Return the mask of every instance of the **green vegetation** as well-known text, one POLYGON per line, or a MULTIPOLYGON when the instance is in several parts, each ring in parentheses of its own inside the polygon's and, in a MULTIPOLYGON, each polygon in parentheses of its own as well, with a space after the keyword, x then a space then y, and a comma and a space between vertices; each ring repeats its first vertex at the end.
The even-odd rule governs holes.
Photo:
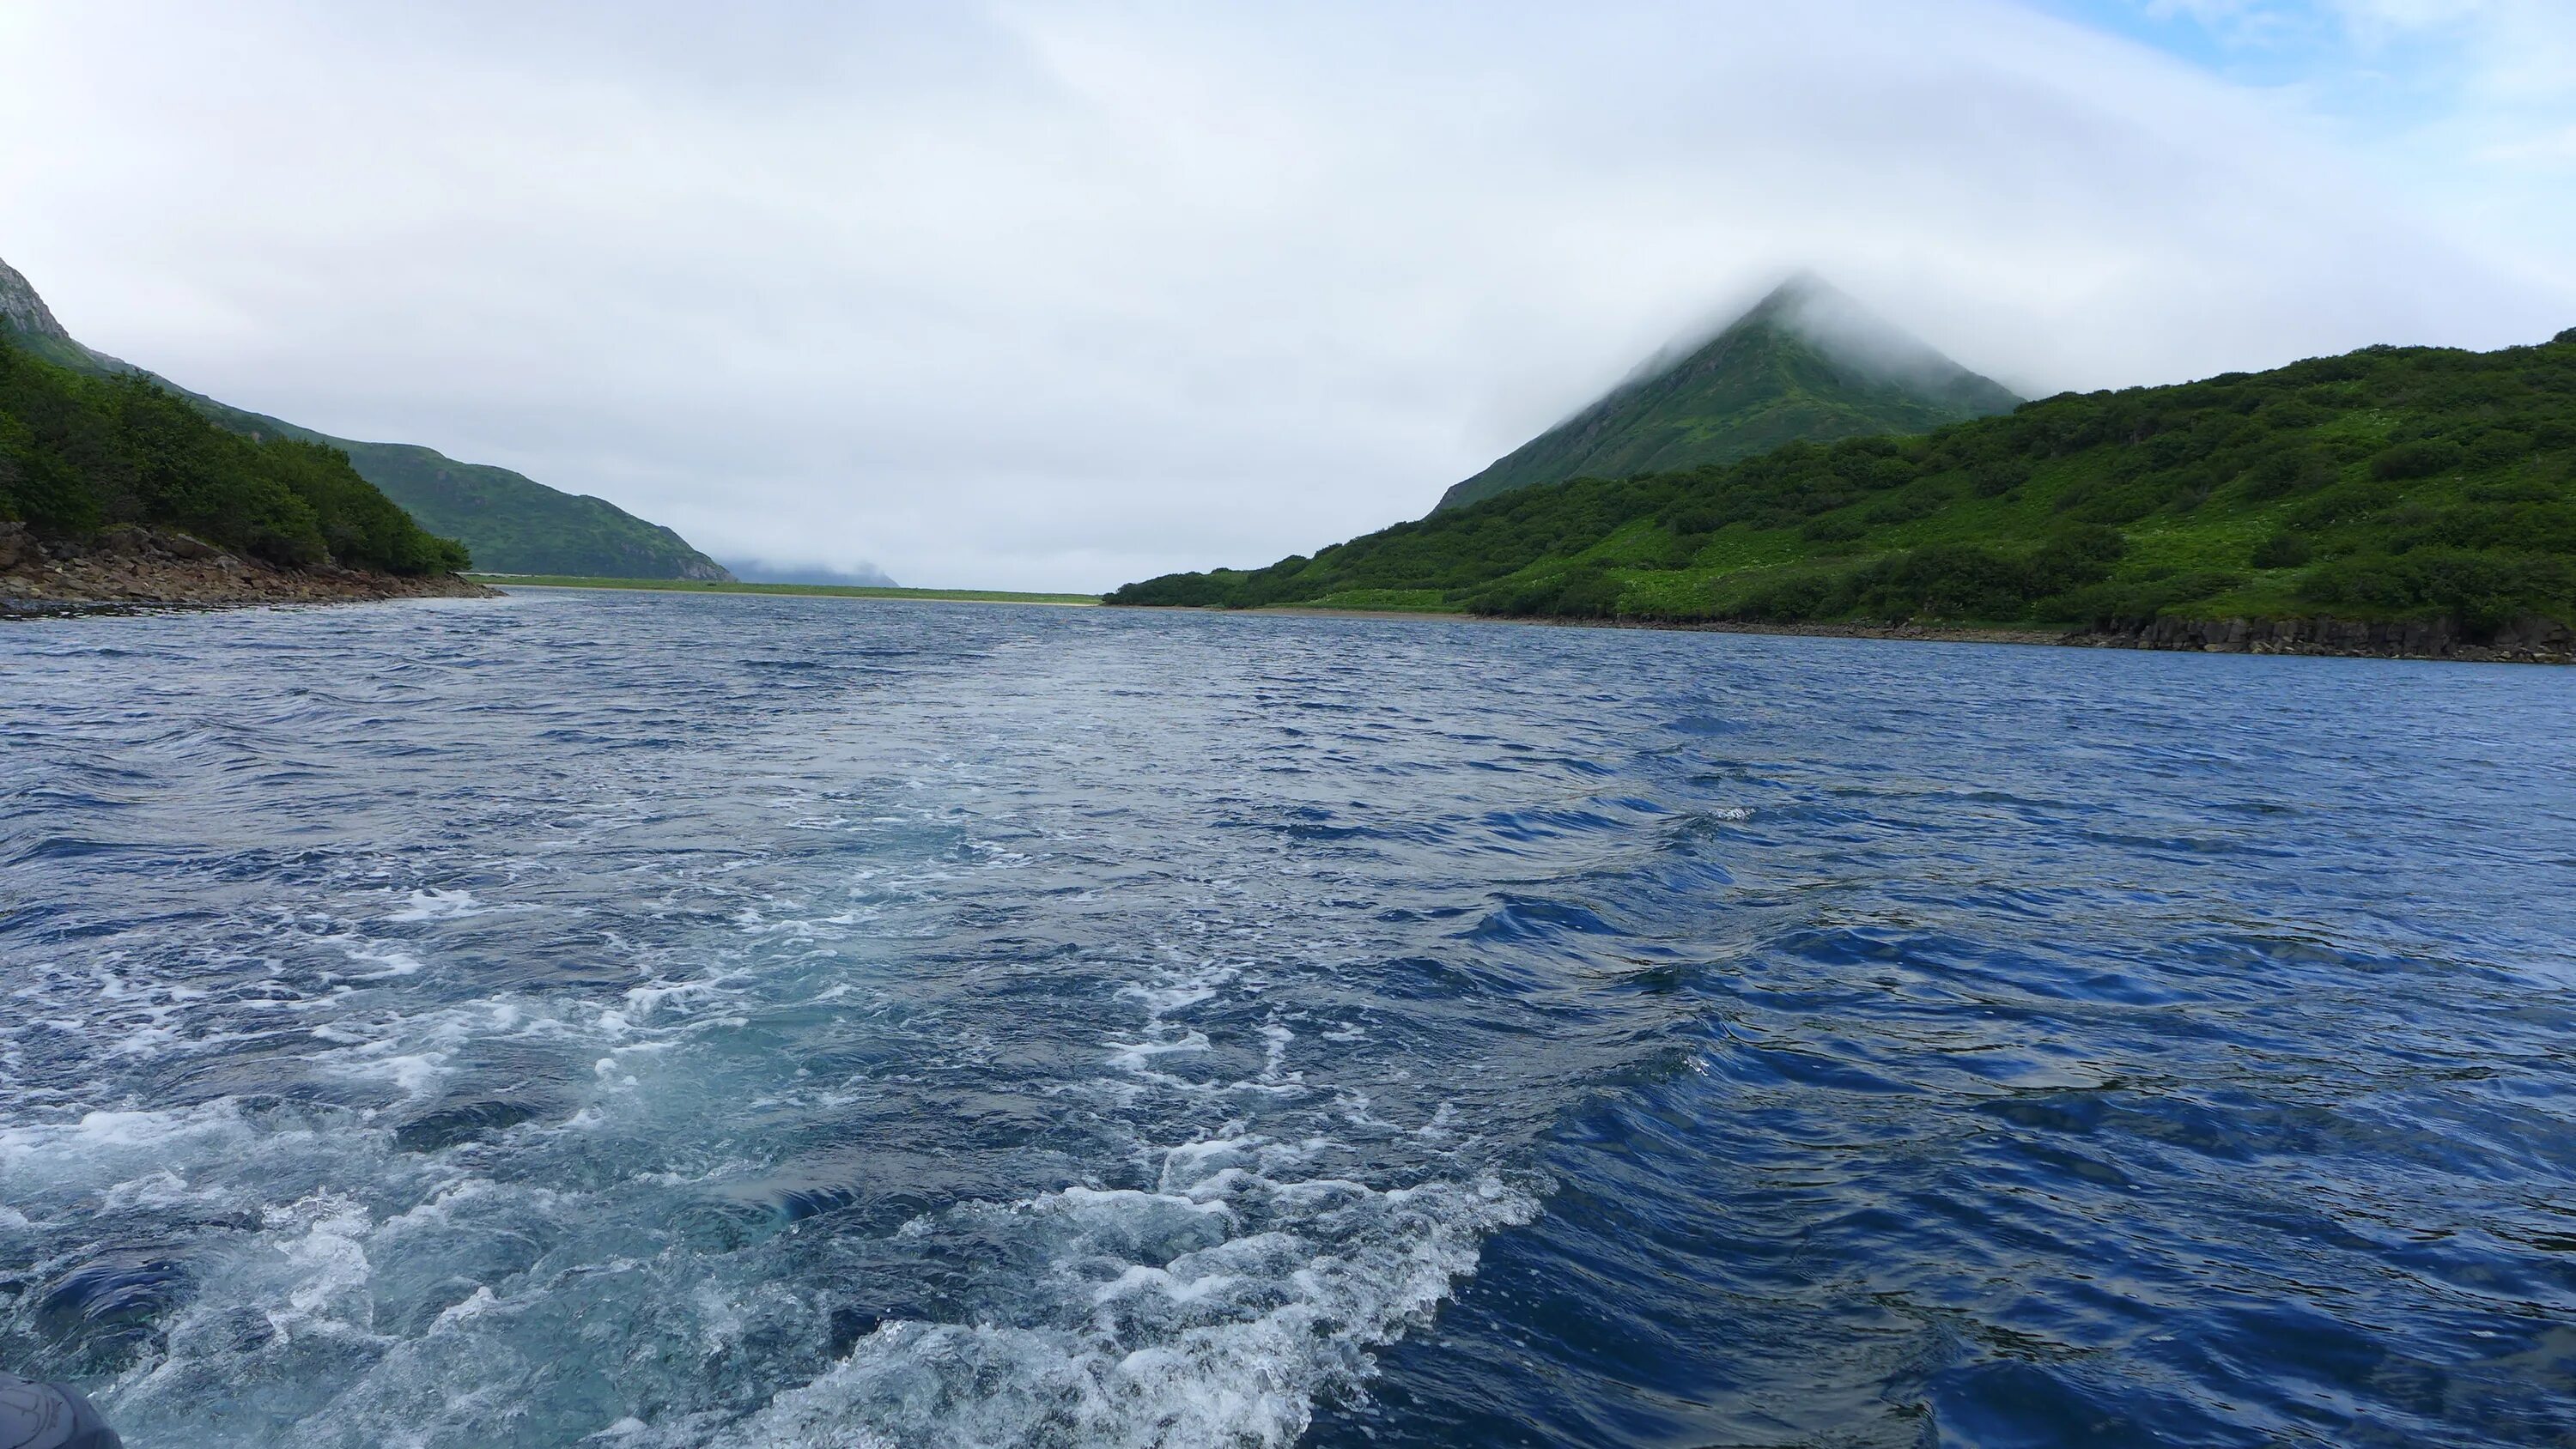
POLYGON ((1454 609, 1513 616, 1664 620, 1915 622, 2132 629, 2159 618, 2453 619, 2473 640, 2524 616, 2576 621, 2576 330, 2546 345, 2489 352, 2384 347, 2184 385, 2058 397, 1919 437, 1800 443, 1739 463, 1517 491, 1252 571, 1171 575, 1119 589, 1110 603, 1213 606, 1318 605, 1395 590, 1454 609))
POLYGON ((343 452, 353 469, 427 528, 462 539, 480 565, 503 570, 659 578, 728 579, 731 574, 668 528, 635 517, 601 499, 564 493, 497 466, 460 463, 418 445, 359 442, 337 438, 176 388, 156 376, 105 358, 105 375, 136 374, 172 389, 218 425, 256 440, 287 438, 343 452))
POLYGON ((1766 454, 1790 442, 1929 431, 1949 423, 2007 412, 2021 399, 1871 316, 1854 301, 1812 277, 1801 277, 1781 286, 1743 317, 1686 356, 1642 369, 1638 377, 1445 493, 1438 508, 1450 510, 1529 486, 1702 467, 1766 454))
POLYGON ((726 580, 730 573, 669 528, 633 516, 602 499, 559 491, 497 466, 458 462, 424 446, 339 440, 207 400, 200 404, 216 420, 251 435, 303 437, 342 449, 356 469, 424 525, 466 541, 480 565, 497 570, 651 578, 726 580))
POLYGON ((1102 602, 1097 595, 1079 594, 800 584, 762 584, 727 580, 717 581, 480 573, 468 576, 477 582, 502 587, 552 587, 643 590, 669 592, 787 595, 1092 606, 1102 602))
POLYGON ((461 540, 484 567, 520 572, 724 580, 730 573, 668 528, 634 517, 602 499, 561 492, 500 467, 456 462, 426 447, 338 438, 223 404, 80 344, 61 326, 23 275, 0 261, 0 337, 58 366, 100 377, 138 376, 189 402, 218 425, 259 442, 284 438, 344 453, 350 467, 431 532, 461 540))
POLYGON ((443 573, 467 567, 468 552, 454 541, 432 536, 353 470, 346 455, 319 443, 283 438, 255 441, 211 424, 188 403, 140 375, 88 376, 44 360, 0 335, 0 519, 23 523, 40 537, 77 540, 126 524, 181 531, 214 545, 283 565, 308 566, 324 563, 403 574, 443 573))

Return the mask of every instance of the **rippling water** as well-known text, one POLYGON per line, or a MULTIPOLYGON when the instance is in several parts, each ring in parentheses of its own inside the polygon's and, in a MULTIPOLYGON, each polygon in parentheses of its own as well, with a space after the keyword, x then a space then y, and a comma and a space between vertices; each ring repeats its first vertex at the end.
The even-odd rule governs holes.
POLYGON ((529 594, 506 600, 39 623, 0 633, 0 1363, 85 1383, 138 1449, 154 1446, 2509 1444, 2576 1443, 2576 675, 2527 669, 785 599, 529 594))

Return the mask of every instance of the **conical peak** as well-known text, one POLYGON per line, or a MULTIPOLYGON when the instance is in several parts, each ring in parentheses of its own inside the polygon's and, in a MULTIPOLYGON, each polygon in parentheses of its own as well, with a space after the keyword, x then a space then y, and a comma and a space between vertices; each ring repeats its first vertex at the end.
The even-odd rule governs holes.
POLYGON ((54 317, 40 296, 24 276, 0 259, 0 329, 69 341, 69 334, 54 317))
POLYGON ((1813 272, 1801 270, 1783 280, 1725 330, 1732 332, 1765 327, 1788 332, 1812 342, 1825 343, 1844 336, 1896 333, 1895 329, 1859 301, 1813 272))
POLYGON ((1793 339, 1861 377, 1939 392, 1969 381, 1993 387, 1848 294, 1810 271, 1799 271, 1775 286, 1762 300, 1719 335, 1717 342, 1731 345, 1766 333, 1793 339))
POLYGON ((1801 270, 1779 281, 1752 307, 1655 354, 1608 393, 1444 494, 1440 508, 1463 506, 1521 487, 1553 484, 1585 476, 1622 477, 1730 462, 1795 441, 1923 431, 1969 418, 2008 411, 2019 402, 2008 390, 1967 370, 1888 322, 1814 273, 1801 270))
POLYGON ((1781 281, 1745 314, 1744 320, 1794 314, 1820 303, 1850 303, 1846 295, 1812 271, 1800 270, 1781 281))

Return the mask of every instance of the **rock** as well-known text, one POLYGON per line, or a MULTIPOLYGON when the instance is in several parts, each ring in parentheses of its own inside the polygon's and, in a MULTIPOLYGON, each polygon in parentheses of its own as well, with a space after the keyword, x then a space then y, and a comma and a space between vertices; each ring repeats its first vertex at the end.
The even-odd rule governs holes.
POLYGON ((121 558, 139 557, 153 552, 153 538, 149 531, 137 525, 126 524, 112 526, 99 532, 93 546, 96 551, 121 558))
POLYGON ((2558 621, 2534 616, 2517 620, 2485 639, 2471 639, 2449 618, 2366 621, 2328 618, 2238 619, 2217 620, 2168 618, 2105 633, 2071 636, 2067 642, 2101 646, 2190 651, 2562 663, 2576 662, 2576 632, 2558 621))
POLYGON ((26 525, 13 521, 0 521, 0 573, 14 572, 42 564, 44 557, 43 551, 26 525))
POLYGON ((186 534, 120 526, 87 541, 39 538, 21 524, 0 524, 0 598, 211 607, 284 602, 323 602, 425 597, 498 597, 497 592, 453 575, 399 576, 372 573, 331 564, 308 569, 283 568, 231 555, 204 540, 186 534))
POLYGON ((155 534, 155 541, 161 551, 173 557, 187 560, 210 561, 227 557, 223 551, 188 534, 172 531, 155 534))

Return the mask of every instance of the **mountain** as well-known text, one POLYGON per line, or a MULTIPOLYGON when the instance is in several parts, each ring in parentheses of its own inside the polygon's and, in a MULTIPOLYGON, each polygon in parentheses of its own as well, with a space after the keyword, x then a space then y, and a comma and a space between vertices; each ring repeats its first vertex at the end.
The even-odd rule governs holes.
POLYGON ((1445 493, 1435 511, 1461 507, 1517 488, 1587 477, 1622 477, 1729 462, 1766 453, 1790 442, 1927 431, 1950 423, 2011 411, 2022 399, 1877 318, 1854 300, 1811 275, 1793 277, 1706 343, 1653 358, 1612 392, 1445 493))
POLYGON ((1936 623, 2041 627, 2200 647, 2441 654, 2469 645, 2519 657, 2566 656, 2576 638, 2576 329, 2545 344, 2490 352, 2382 347, 2181 385, 2057 397, 1930 434, 1794 444, 1758 458, 1682 471, 1518 490, 1254 571, 1170 575, 1119 589, 1109 603, 1448 609, 1506 616, 1763 623, 1936 623))
POLYGON ((23 275, 0 261, 0 333, 45 360, 93 374, 137 373, 184 397, 220 425, 256 440, 282 438, 324 445, 345 452, 355 470, 431 531, 466 544, 477 569, 495 573, 727 580, 733 575, 669 528, 637 518, 602 499, 554 490, 506 468, 455 461, 427 447, 339 438, 224 404, 80 344, 62 327, 23 275))

